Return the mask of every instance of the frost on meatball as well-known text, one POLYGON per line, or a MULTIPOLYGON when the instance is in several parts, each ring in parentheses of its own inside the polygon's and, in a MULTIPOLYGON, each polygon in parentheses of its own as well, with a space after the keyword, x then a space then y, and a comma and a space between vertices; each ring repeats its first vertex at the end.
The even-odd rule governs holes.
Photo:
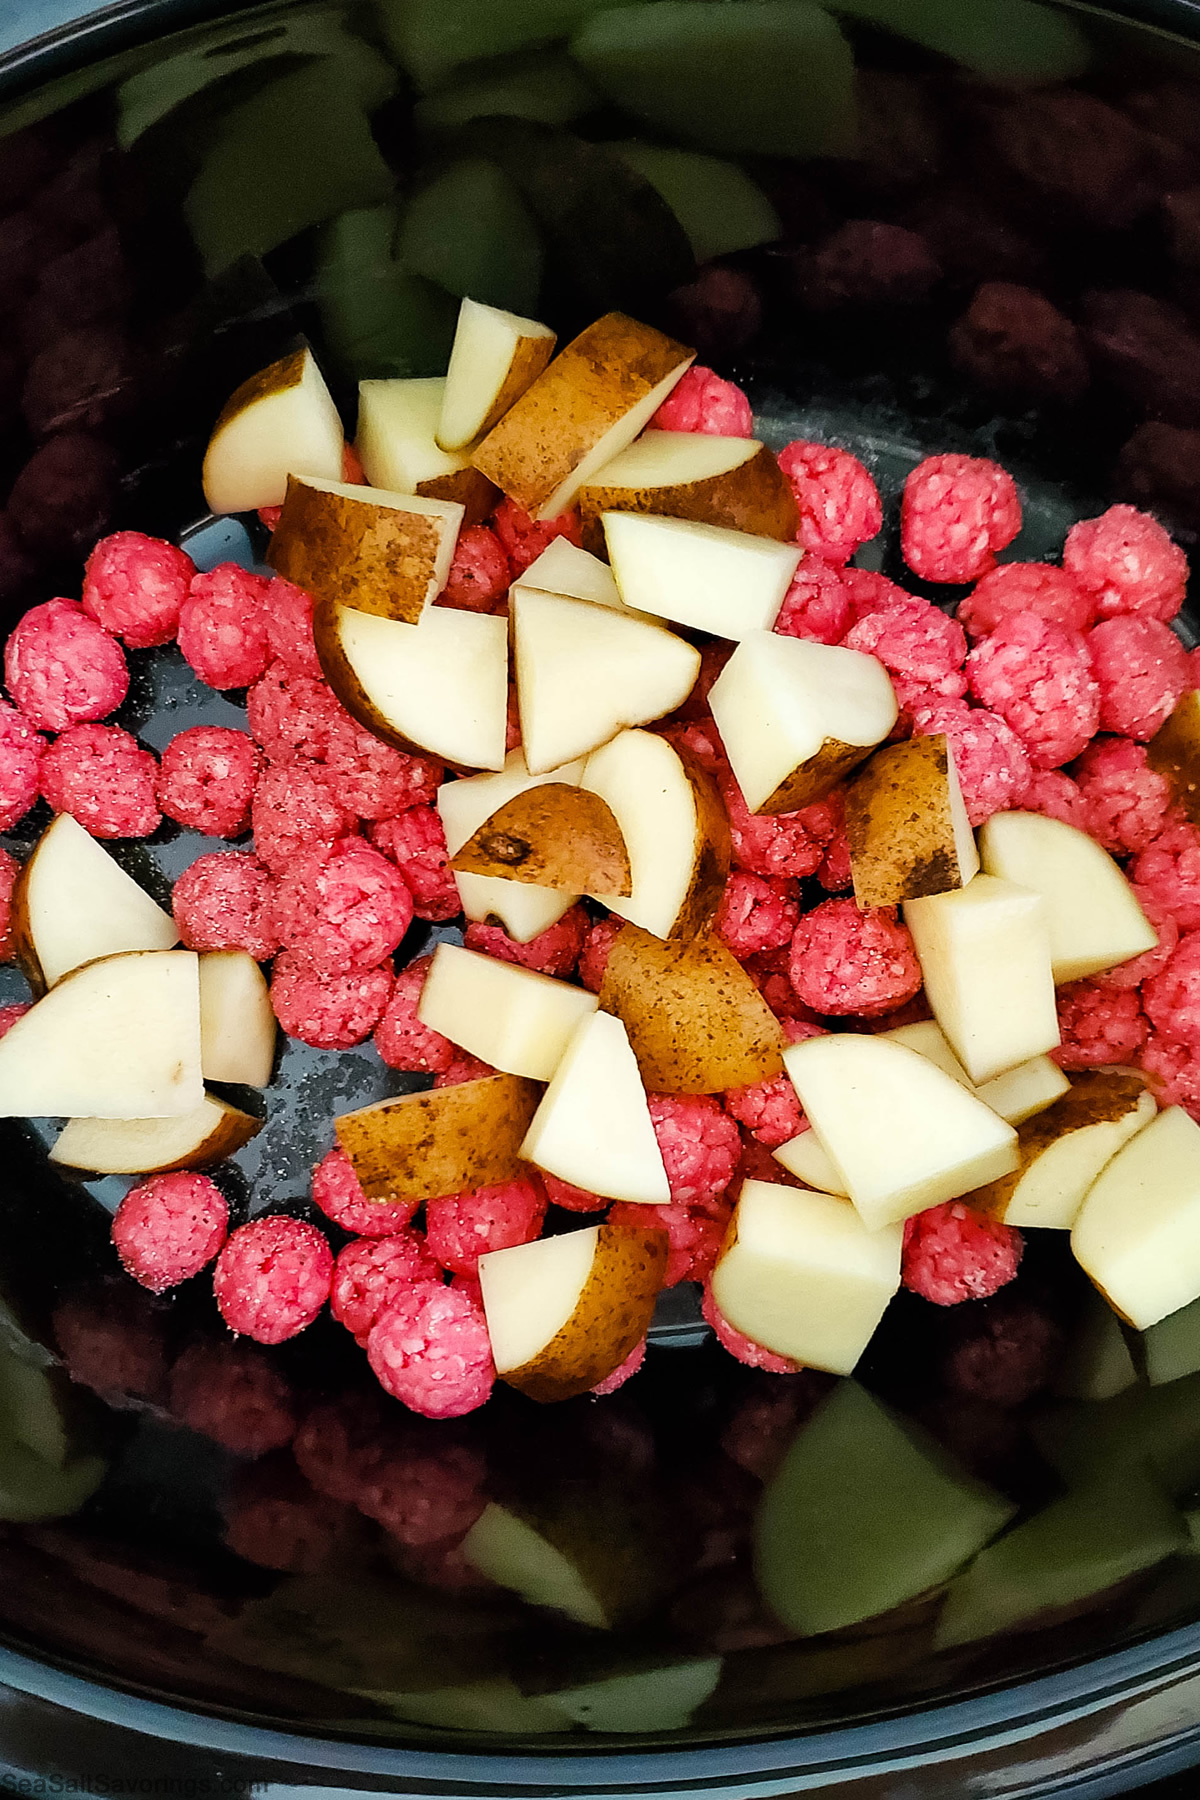
POLYGON ((249 1345, 224 1341, 199 1341, 184 1350, 170 1371, 170 1411, 178 1421, 240 1456, 256 1457, 286 1446, 295 1434, 296 1420, 293 1392, 274 1360, 249 1345))
POLYGON ((449 855, 443 826, 437 810, 432 805, 418 805, 377 823, 370 830, 371 843, 395 863, 413 896, 413 909, 416 917, 432 922, 444 922, 457 916, 462 910, 462 903, 454 874, 449 865, 449 855))
POLYGON ((375 1046, 384 1062, 395 1069, 440 1073, 450 1068, 457 1052, 451 1041, 422 1023, 417 1013, 420 997, 432 959, 431 954, 416 959, 397 975, 387 1005, 374 1032, 375 1046))
POLYGON ((973 640, 987 635, 1013 613, 1030 612, 1070 630, 1085 631, 1094 623, 1096 611, 1095 598, 1065 570, 1053 564, 1016 562, 999 565, 981 579, 970 594, 960 602, 955 615, 973 640))
POLYGON ((797 439, 779 452, 779 464, 789 483, 800 512, 799 540, 810 556, 821 558, 833 566, 845 564, 861 545, 874 538, 882 528, 882 503, 875 482, 860 460, 844 449, 797 439))
POLYGON ((945 701, 913 709, 914 735, 944 734, 949 742, 970 824, 978 828, 994 813, 1021 805, 1033 773, 1029 757, 1018 735, 997 714, 981 707, 973 708, 963 702, 945 701))
POLYGON ((1002 717, 1022 742, 1035 768, 1054 768, 1074 759, 1087 746, 1099 725, 1101 693, 1092 674, 1086 642, 1082 636, 1030 613, 1011 614, 973 648, 966 662, 972 695, 983 705, 1002 717))
POLYGON ((1100 729, 1146 742, 1158 732, 1191 682, 1187 653, 1170 628, 1153 617, 1120 615, 1102 621, 1089 633, 1086 641, 1100 695, 1100 729))
POLYGON ((187 948, 199 951, 242 949, 261 962, 273 956, 280 945, 272 917, 277 884, 269 871, 252 853, 231 851, 214 853, 196 859, 175 882, 172 897, 172 911, 182 942, 187 948))
POLYGON ((225 727, 199 725, 178 734, 164 750, 158 772, 157 799, 162 812, 179 823, 205 835, 228 838, 240 836, 249 826, 251 802, 261 761, 258 749, 245 733, 225 727))
POLYGON ((480 1254, 531 1242, 540 1235, 546 1209, 546 1196, 536 1178, 527 1178, 430 1200, 426 1204, 426 1226, 429 1251, 441 1267, 454 1274, 477 1275, 480 1254))
POLYGON ((1139 854, 1166 828, 1172 804, 1169 782, 1150 767, 1144 746, 1124 737, 1098 737, 1074 765, 1074 775, 1084 806, 1083 828, 1107 850, 1118 855, 1139 854))
POLYGON ((120 727, 81 722, 62 732, 41 758, 39 776, 42 794, 54 812, 70 813, 94 838, 136 838, 150 835, 162 821, 156 797, 158 765, 153 755, 120 727))
POLYGON ((576 903, 557 921, 528 942, 521 944, 510 938, 502 926, 475 922, 468 925, 464 937, 465 948, 541 973, 561 978, 570 974, 575 966, 587 936, 590 921, 584 909, 576 903))
POLYGON ((712 928, 739 960, 763 951, 778 949, 790 942, 800 915, 797 884, 778 878, 771 880, 736 869, 729 878, 712 928))
POLYGON ((460 530, 446 584, 436 602, 441 605, 479 613, 503 612, 511 577, 508 555, 497 534, 485 525, 473 525, 460 530))
POLYGON ((333 844, 315 846, 303 852, 279 882, 273 913, 281 944, 329 975, 361 974, 376 968, 397 948, 412 922, 413 904, 410 891, 392 862, 359 838, 344 838, 333 844))
POLYGON ((87 559, 81 598, 83 610, 101 626, 133 648, 147 648, 166 644, 175 637, 181 607, 197 571, 190 557, 175 545, 134 531, 121 531, 100 539, 87 559))
POLYGON ((1049 1053, 1062 1069, 1082 1069, 1134 1062, 1144 1042, 1147 1028, 1136 990, 1115 988, 1098 980, 1082 980, 1059 988, 1056 995, 1061 1044, 1049 1053))
POLYGON ((1080 521, 1068 532, 1063 553, 1063 566, 1093 598, 1100 619, 1128 613, 1145 615, 1166 623, 1176 616, 1185 598, 1188 568, 1185 554, 1155 518, 1129 505, 1119 503, 1095 519, 1080 521))
POLYGON ((726 1115, 717 1099, 711 1096, 649 1095, 650 1114, 673 1201, 684 1206, 711 1202, 730 1185, 740 1153, 740 1139, 736 1124, 726 1115))
POLYGON ((267 625, 267 602, 272 583, 230 562, 194 577, 180 611, 177 634, 180 651, 197 675, 209 686, 219 690, 248 687, 263 675, 270 659, 267 625))
POLYGON ((394 979, 390 961, 371 969, 335 973, 313 967, 307 958, 292 950, 283 950, 275 959, 270 984, 271 1003, 281 1028, 290 1037, 320 1049, 341 1050, 354 1047, 370 1036, 381 1018, 391 996, 394 979))
POLYGON ((1023 1254, 1024 1240, 1019 1230, 975 1212, 961 1201, 952 1201, 926 1210, 905 1222, 902 1261, 902 1286, 943 1307, 989 1297, 1015 1278, 1023 1254))
POLYGON ((228 1208, 222 1193, 208 1177, 188 1170, 154 1176, 129 1190, 114 1215, 111 1236, 123 1266, 132 1277, 153 1292, 162 1292, 197 1274, 214 1259, 225 1240, 228 1228, 228 1208))
POLYGON ((841 570, 815 556, 806 556, 799 565, 786 594, 773 628, 776 633, 828 644, 839 644, 854 621, 854 607, 841 570))
POLYGON ((358 820, 339 801, 325 766, 298 761, 270 764, 258 777, 253 789, 251 812, 255 851, 261 861, 278 877, 288 873, 303 852, 314 846, 328 845, 354 831, 358 820))
POLYGON ((615 1392, 640 1371, 645 1361, 647 1349, 647 1339, 643 1338, 620 1364, 606 1377, 589 1391, 597 1397, 605 1397, 615 1392))
POLYGON ((386 1237, 401 1231, 408 1226, 418 1208, 419 1202, 388 1202, 369 1199, 358 1180, 350 1160, 341 1148, 333 1148, 312 1171, 312 1199, 324 1214, 345 1230, 363 1237, 386 1237))
POLYGON ((328 1298, 334 1261, 326 1238, 312 1226, 282 1214, 261 1216, 232 1232, 218 1258, 214 1276, 214 1291, 220 1313, 231 1330, 265 1344, 277 1344, 297 1334, 313 1322, 328 1298))
POLYGON ((40 768, 46 742, 17 710, 0 701, 0 831, 7 831, 20 820, 37 800, 40 784, 40 768))
POLYGON ((921 987, 921 972, 907 927, 899 922, 895 908, 860 909, 852 899, 830 899, 802 917, 793 938, 790 962, 790 980, 800 1000, 818 1014, 876 1017, 893 1011, 911 999, 921 987))
POLYGON ((407 1286, 439 1279, 438 1265, 420 1233, 404 1227, 390 1236, 359 1238, 343 1248, 335 1260, 330 1297, 331 1313, 359 1342, 364 1342, 383 1311, 407 1286))
POLYGON ((433 1418, 459 1417, 476 1409, 488 1400, 495 1378, 490 1342, 481 1307, 460 1290, 432 1283, 402 1291, 382 1314, 368 1337, 367 1354, 372 1370, 385 1390, 414 1412, 433 1418))
POLYGON ((850 600, 855 623, 871 613, 898 607, 902 610, 916 597, 881 573, 849 566, 839 571, 843 587, 850 600))
POLYGON ((56 598, 28 610, 13 628, 6 644, 4 662, 5 683, 13 701, 29 723, 43 731, 61 732, 75 724, 100 720, 114 712, 125 698, 129 683, 128 669, 119 643, 72 601, 56 598))
POLYGON ((916 597, 905 607, 894 606, 867 615, 851 628, 844 640, 845 647, 876 657, 887 670, 901 707, 932 703, 939 699, 961 699, 968 687, 963 668, 968 649, 963 627, 931 603, 916 597))
POLYGON ((1129 873, 1137 889, 1143 889, 1171 915, 1181 930, 1200 929, 1200 833, 1188 821, 1180 820, 1168 824, 1137 857, 1129 873))
POLYGON ((976 582, 993 567, 996 553, 1015 538, 1021 526, 1021 507, 1013 479, 995 462, 958 454, 945 454, 924 459, 906 478, 901 513, 901 550, 908 566, 925 579, 942 582, 976 582))
POLYGON ((748 398, 737 385, 720 377, 711 368, 694 364, 678 382, 651 420, 651 426, 656 429, 747 438, 753 436, 753 414, 748 398))
POLYGON ((773 1353, 733 1327, 720 1311, 713 1297, 710 1284, 706 1282, 701 1303, 702 1315, 723 1348, 739 1361, 753 1368, 776 1374, 795 1374, 804 1366, 791 1359, 773 1353))

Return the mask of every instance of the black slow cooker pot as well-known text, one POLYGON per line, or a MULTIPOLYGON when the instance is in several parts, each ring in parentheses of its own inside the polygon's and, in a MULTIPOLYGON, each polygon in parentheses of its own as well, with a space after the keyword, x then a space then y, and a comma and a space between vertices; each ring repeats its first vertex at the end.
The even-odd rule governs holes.
MULTIPOLYGON (((810 1473, 843 1537, 797 1532, 790 1556, 851 1564, 879 1601, 850 1626, 804 1638, 780 1621, 753 1545, 764 1485, 830 1394, 828 1378, 748 1370, 716 1352, 688 1289, 659 1315, 645 1372, 613 1399, 542 1409, 508 1393, 465 1422, 431 1425, 378 1400, 350 1338, 328 1320, 272 1353, 229 1340, 200 1281, 157 1301, 119 1275, 107 1223, 124 1183, 69 1183, 46 1162, 42 1124, 4 1123, 0 1178, 0 1659, 11 1755, 52 1776, 47 1730, 79 1768, 118 1753, 129 1772, 445 1794, 842 1792, 871 1797, 1105 1795, 1200 1760, 1200 1330, 1164 1364, 1098 1318, 1056 1233, 1032 1233, 1018 1280, 992 1299, 946 1310, 898 1297, 858 1372, 858 1423, 834 1464, 810 1473), (935 1535, 986 1489, 1028 1535, 956 1633, 938 1627, 942 1595, 895 1568, 915 1507, 935 1535), (607 1605, 603 1631, 480 1584, 453 1548, 483 1495, 506 1502, 607 1605), (378 1470, 371 1514, 307 1484, 288 1445, 303 1430, 378 1470), (927 1474, 916 1499, 888 1476, 887 1433, 902 1433, 927 1474)), ((1152 509, 1192 551, 1200 525, 1200 16, 1192 5, 1054 6, 1035 0, 655 0, 285 0, 261 6, 139 0, 27 45, 0 62, 0 606, 7 627, 35 600, 78 592, 82 559, 101 532, 126 526, 181 539, 204 566, 262 552, 258 522, 207 518, 198 480, 202 447, 224 397, 248 374, 307 339, 349 414, 360 377, 440 373, 462 293, 575 328, 614 306, 670 329, 748 390, 769 443, 802 435, 853 447, 894 505, 905 471, 935 449, 996 456, 1019 480, 1027 523, 1008 556, 1055 556, 1069 522, 1119 498, 1152 509)), ((340 1057, 290 1045, 269 1098, 267 1128, 220 1176, 238 1215, 304 1207, 333 1112, 401 1087, 369 1049, 340 1057)), ((240 715, 194 685, 173 652, 139 652, 121 721, 158 749, 185 723, 240 715)), ((164 827, 128 864, 158 893, 198 852, 194 834, 164 827)), ((869 565, 901 574, 888 532, 869 565)), ((405 943, 414 956, 456 928, 439 925, 405 943)), ((0 1003, 24 992, 9 969, 0 1003)))

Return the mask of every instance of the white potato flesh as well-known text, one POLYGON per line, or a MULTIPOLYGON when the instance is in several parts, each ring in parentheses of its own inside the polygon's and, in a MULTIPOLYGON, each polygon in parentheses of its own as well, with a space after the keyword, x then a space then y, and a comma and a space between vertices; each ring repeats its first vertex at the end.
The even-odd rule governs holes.
POLYGON ((663 626, 637 619, 618 609, 519 587, 510 599, 515 671, 525 761, 532 772, 539 774, 600 747, 626 728, 648 723, 675 709, 687 697, 699 672, 700 652, 663 626))
POLYGON ((670 1192, 638 1067, 623 1025, 615 1017, 597 1012, 580 1024, 536 1111, 519 1154, 553 1176, 605 1197, 635 1203, 668 1204, 670 1192))
POLYGON ((497 1373, 517 1371, 536 1358, 564 1328, 577 1308, 591 1274, 599 1239, 598 1225, 483 1254, 479 1260, 479 1274, 486 1320, 497 1373))
POLYGON ((192 951, 168 950, 112 956, 75 970, 48 993, 0 1039, 0 1116, 48 1116, 132 1119, 169 1118, 195 1111, 204 1099, 201 1062, 198 958, 192 951))
POLYGON ((202 1066, 204 1079, 262 1088, 270 1084, 278 1031, 267 982, 257 962, 245 951, 231 950, 201 954, 199 965, 202 1066))
POLYGON ((468 457, 442 449, 435 440, 446 384, 444 377, 363 380, 359 385, 359 407, 355 446, 371 487, 413 496, 421 483, 452 475, 470 466, 468 457))
MULTIPOLYGON (((706 481, 739 468, 757 456, 763 447, 758 440, 704 433, 650 429, 591 477, 594 483, 607 489, 625 488, 635 493, 658 487, 676 487, 706 481)), ((613 511, 620 512, 620 501, 611 502, 613 511)))
POLYGON ((1071 1246, 1077 1260, 1117 1313, 1136 1328, 1143 1331, 1200 1296, 1200 1127, 1180 1107, 1171 1107, 1135 1135, 1104 1168, 1086 1196, 1072 1229, 1071 1246))
MULTIPOLYGON (((462 1542, 461 1550, 466 1561, 495 1583, 522 1596, 530 1604, 552 1608, 593 1629, 607 1629, 612 1621, 574 1563, 524 1519, 491 1501, 462 1542)), ((457 1708, 452 1722, 460 1722, 457 1708)))
POLYGON ((927 999, 937 1021, 972 1082, 979 1085, 1060 1043, 1047 911, 1042 895, 1008 880, 981 873, 963 889, 904 902, 903 913, 921 966, 927 999))
POLYGON ((531 381, 548 360, 556 335, 542 323, 464 297, 461 307, 444 386, 445 391, 435 426, 437 441, 448 450, 460 450, 473 443, 492 422, 497 404, 505 396, 511 405, 525 388, 514 377, 525 364, 531 381))
MULTIPOLYGON (((416 540, 425 545, 431 524, 436 535, 436 549, 421 570, 426 571, 426 607, 446 585, 464 515, 463 504, 433 497, 360 484, 303 477, 298 479, 303 487, 317 494, 325 494, 348 503, 349 509, 375 507, 385 509, 416 521, 416 540)), ((370 527, 368 522, 363 529, 369 543, 370 527)))
POLYGON ((1123 963, 1156 946, 1157 936, 1115 860, 1084 832, 1058 820, 1024 812, 994 814, 981 829, 978 842, 984 871, 1041 893, 1046 903, 1055 982, 1069 983, 1123 963))
POLYGON ((727 1242, 712 1276, 712 1294, 721 1313, 736 1329, 773 1352, 809 1366, 845 1376, 853 1371, 899 1285, 903 1228, 899 1222, 870 1231, 849 1201, 835 1196, 749 1179, 741 1188, 727 1242))
POLYGON ((691 357, 687 362, 675 369, 597 438, 590 449, 535 512, 538 520, 552 520, 575 501, 581 488, 601 469, 637 438, 686 372, 691 357))
POLYGON ((53 986, 63 975, 87 962, 126 951, 170 949, 179 942, 179 933, 171 914, 160 907, 94 838, 69 814, 59 814, 44 832, 23 873, 20 905, 25 931, 47 986, 53 986))
POLYGON ((1039 1055, 994 1078, 977 1089, 977 1096, 1002 1118, 1011 1124, 1018 1125, 1050 1105, 1068 1091, 1070 1084, 1067 1074, 1048 1056, 1039 1055))
POLYGON ((642 731, 626 731, 587 759, 581 785, 605 801, 615 816, 626 845, 631 870, 631 894, 627 896, 595 895, 613 912, 659 937, 668 938, 690 889, 698 838, 702 830, 694 789, 676 752, 664 738, 642 731))
MULTIPOLYGON (((507 754, 503 770, 448 782, 439 787, 437 805, 446 836, 449 854, 452 858, 500 807, 531 788, 548 783, 578 785, 585 767, 582 758, 536 776, 529 774, 521 748, 507 754)), ((465 915, 472 922, 497 918, 515 942, 528 942, 557 921, 581 896, 502 878, 453 872, 465 915)))
POLYGON ((1018 1164, 1017 1133, 933 1063, 910 1049, 874 1036, 842 1033, 812 1039, 784 1049, 784 1062, 805 1111, 845 1179, 849 1195, 869 1229, 877 1229, 968 1192, 1012 1171, 1018 1164))
POLYGON ((205 454, 202 483, 208 507, 217 514, 250 511, 283 503, 289 474, 336 479, 342 472, 344 437, 339 414, 311 352, 306 350, 265 370, 255 385, 247 383, 244 403, 219 420, 205 454))
POLYGON ((923 1055, 969 1091, 974 1091, 974 1085, 951 1048, 940 1026, 933 1020, 893 1028, 879 1034, 887 1040, 901 1044, 923 1055))
POLYGON ((146 1174, 189 1164, 193 1158, 202 1158, 214 1142, 225 1144, 223 1154, 229 1154, 240 1145, 226 1136, 231 1131, 244 1142, 256 1130, 237 1109, 212 1096, 207 1096, 195 1111, 173 1118, 125 1120, 77 1117, 66 1125, 48 1154, 51 1163, 95 1174, 146 1174), (238 1126, 245 1126, 245 1137, 238 1126))
POLYGON ((817 1133, 811 1126, 773 1151, 777 1161, 807 1187, 828 1194, 848 1198, 845 1180, 817 1133))
POLYGON ((828 743, 870 749, 885 740, 897 720, 897 701, 887 672, 876 658, 838 646, 829 646, 763 630, 744 636, 710 691, 710 706, 733 770, 751 811, 759 810, 794 772, 813 762, 828 743))
POLYGON ((798 545, 693 521, 612 511, 602 515, 610 562, 623 601, 629 607, 728 639, 740 640, 753 631, 771 631, 802 554, 798 545))
POLYGON ((580 1022, 598 1008, 598 997, 582 988, 453 944, 438 944, 417 1005, 421 1022, 501 1072, 549 1082, 580 1022))
POLYGON ((429 607, 419 624, 409 624, 343 608, 338 609, 336 628, 343 655, 371 707, 408 741, 457 765, 498 771, 504 767, 507 700, 507 632, 505 619, 440 607, 429 607))
POLYGON ((553 539, 544 551, 524 570, 517 585, 611 607, 620 607, 624 604, 610 569, 602 560, 560 536, 553 539))
POLYGON ((1156 1118, 1157 1108, 1153 1095, 1146 1089, 1122 1118, 1082 1126, 1066 1133, 1034 1158, 1021 1176, 1009 1200, 994 1215, 1011 1226, 1071 1230, 1086 1195, 1106 1165, 1126 1143, 1156 1118))

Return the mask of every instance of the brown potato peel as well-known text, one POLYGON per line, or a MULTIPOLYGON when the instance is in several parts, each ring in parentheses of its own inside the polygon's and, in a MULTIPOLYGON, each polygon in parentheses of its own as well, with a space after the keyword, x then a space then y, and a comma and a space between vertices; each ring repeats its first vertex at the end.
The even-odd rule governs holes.
POLYGON ((381 1101, 336 1119, 336 1136, 369 1200, 419 1201, 511 1181, 526 1171, 518 1152, 541 1095, 539 1083, 520 1077, 499 1073, 478 1080, 381 1101))
POLYGON ((563 783, 547 783, 518 794, 493 813, 450 862, 455 871, 526 882, 574 894, 596 892, 626 897, 631 893, 631 871, 625 841, 613 812, 597 794, 563 783))

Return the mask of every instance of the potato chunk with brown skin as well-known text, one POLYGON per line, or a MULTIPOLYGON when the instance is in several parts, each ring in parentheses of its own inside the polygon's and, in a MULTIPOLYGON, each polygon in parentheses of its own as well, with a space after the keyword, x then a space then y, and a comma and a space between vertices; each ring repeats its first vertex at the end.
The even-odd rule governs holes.
POLYGON ((978 856, 948 742, 942 733, 879 748, 848 783, 845 795, 845 814, 855 896, 860 908, 887 906, 964 887, 979 869, 978 856))
POLYGON ((539 1085, 525 1078, 499 1074, 475 1081, 385 1100, 337 1118, 335 1133, 369 1199, 385 1201, 424 1200, 515 1180, 525 1171, 518 1150, 541 1097, 539 1085))
POLYGON ((288 477, 286 500, 266 555, 274 570, 330 606, 343 605, 382 617, 415 624, 447 579, 464 512, 461 502, 399 494, 352 484, 288 477))
POLYGON ((630 861, 623 836, 612 811, 599 796, 573 785, 550 782, 517 795, 495 812, 450 861, 454 871, 529 883, 574 894, 606 891, 625 898, 631 894, 630 861))
POLYGON ((719 437, 703 433, 650 430, 604 468, 579 492, 585 548, 603 555, 606 540, 601 515, 606 512, 646 513, 720 526, 788 542, 795 538, 800 520, 794 497, 773 453, 757 440, 719 437))
POLYGON ((1010 1225, 1070 1229, 1086 1194, 1104 1166, 1125 1143, 1156 1116, 1155 1102, 1139 1070, 1115 1068, 1080 1072, 1073 1078, 1068 1092, 1050 1106, 1024 1121, 1018 1128, 1019 1168, 967 1197, 971 1205, 1010 1225))

